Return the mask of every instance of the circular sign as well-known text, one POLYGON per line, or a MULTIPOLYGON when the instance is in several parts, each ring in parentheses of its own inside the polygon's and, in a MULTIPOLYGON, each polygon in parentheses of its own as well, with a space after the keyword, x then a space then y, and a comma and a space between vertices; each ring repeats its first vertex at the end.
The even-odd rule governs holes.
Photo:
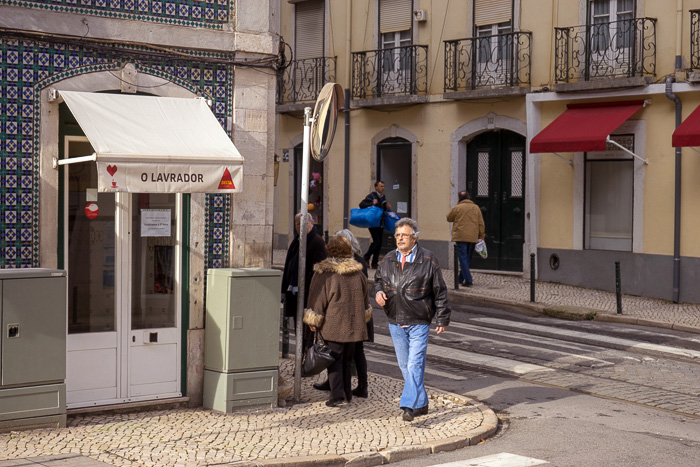
POLYGON ((94 219, 98 216, 99 210, 98 205, 95 203, 90 202, 86 205, 85 209, 85 213, 86 217, 90 219, 94 219))
POLYGON ((338 83, 326 83, 319 94, 314 108, 313 117, 313 122, 311 130, 310 153, 317 161, 322 161, 327 155, 330 149, 337 124, 338 110, 344 105, 343 89, 338 83))

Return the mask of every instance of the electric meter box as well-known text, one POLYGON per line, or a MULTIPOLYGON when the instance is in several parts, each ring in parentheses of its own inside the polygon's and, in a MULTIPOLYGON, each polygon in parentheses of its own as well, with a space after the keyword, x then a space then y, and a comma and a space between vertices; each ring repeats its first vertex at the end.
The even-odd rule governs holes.
POLYGON ((207 275, 206 302, 204 389, 203 396, 204 407, 229 413, 239 407, 266 406, 276 407, 279 354, 280 304, 281 270, 254 268, 230 268, 226 269, 209 269, 207 275))
POLYGON ((41 427, 61 427, 66 425, 66 359, 67 305, 66 300, 67 278, 64 270, 38 269, 0 269, 0 324, 2 332, 0 336, 0 431, 41 427))

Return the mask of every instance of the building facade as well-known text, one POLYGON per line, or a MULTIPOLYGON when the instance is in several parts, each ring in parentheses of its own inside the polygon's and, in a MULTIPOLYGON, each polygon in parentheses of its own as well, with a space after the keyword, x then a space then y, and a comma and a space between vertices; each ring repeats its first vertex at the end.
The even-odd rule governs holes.
MULTIPOLYGON (((700 294, 694 289, 700 246, 693 238, 698 219, 694 206, 697 193, 693 181, 696 159, 691 140, 673 136, 679 123, 692 135, 696 126, 691 114, 698 105, 698 1, 658 2, 647 0, 470 0, 466 2, 425 2, 421 0, 368 0, 349 3, 331 0, 281 1, 280 29, 289 65, 279 79, 277 152, 282 174, 276 184, 275 244, 282 249, 291 238, 291 218, 298 207, 302 108, 311 104, 324 81, 336 81, 348 90, 349 104, 341 119, 331 153, 322 163, 312 164, 309 202, 321 230, 331 233, 346 226, 348 216, 379 178, 385 182, 387 198, 399 215, 415 218, 421 227, 421 242, 437 253, 443 267, 453 267, 450 226, 444 218, 461 190, 467 189, 484 214, 489 259, 474 259, 475 269, 529 274, 532 253, 538 279, 615 291, 615 267, 619 260, 622 292, 685 302, 700 302, 700 294)), ((368 231, 351 227, 367 246, 368 231)))
MULTIPOLYGON (((180 0, 0 1, 0 103, 0 159, 2 163, 0 217, 0 268, 60 268, 68 271, 67 408, 76 408, 180 398, 192 405, 202 405, 205 277, 207 268, 271 266, 275 76, 278 57, 277 4, 268 1, 226 0, 187 3, 180 0), (96 141, 87 137, 85 123, 95 119, 79 120, 76 109, 67 107, 67 91, 135 97, 135 105, 114 113, 102 130, 123 131, 125 145, 151 147, 164 135, 157 131, 146 135, 128 129, 146 109, 145 99, 152 99, 166 117, 163 125, 182 120, 168 105, 188 99, 203 98, 209 105, 203 114, 244 157, 242 177, 220 175, 219 188, 240 184, 236 190, 207 192, 179 188, 124 191, 98 189, 98 162, 71 163, 99 152, 96 141)), ((181 182, 169 160, 152 164, 153 181, 181 182)), ((199 128, 182 128, 182 140, 196 140, 199 128)), ((180 162, 194 166, 183 178, 194 179, 196 161, 184 157, 180 162)), ((117 164, 109 164, 105 170, 117 180, 117 164)))

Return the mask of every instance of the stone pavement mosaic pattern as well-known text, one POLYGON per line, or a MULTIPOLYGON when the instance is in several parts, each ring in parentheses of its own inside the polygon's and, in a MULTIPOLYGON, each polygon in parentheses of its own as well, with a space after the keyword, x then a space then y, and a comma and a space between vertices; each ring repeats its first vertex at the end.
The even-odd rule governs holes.
MULTIPOLYGON (((0 435, 0 460, 71 453, 79 454, 116 466, 196 466, 241 461, 330 454, 335 455, 379 451, 394 447, 418 445, 455 436, 464 436, 467 431, 478 427, 483 421, 483 415, 476 406, 464 404, 464 400, 448 394, 430 390, 430 413, 411 422, 402 421, 398 404, 402 382, 392 379, 370 375, 370 397, 366 399, 354 398, 350 404, 336 408, 325 407, 328 393, 314 390, 311 385, 320 379, 302 379, 302 402, 291 407, 265 409, 227 414, 201 409, 181 409, 70 418, 68 428, 25 431, 0 435)), ((293 360, 281 360, 281 372, 288 381, 293 380, 293 360)))

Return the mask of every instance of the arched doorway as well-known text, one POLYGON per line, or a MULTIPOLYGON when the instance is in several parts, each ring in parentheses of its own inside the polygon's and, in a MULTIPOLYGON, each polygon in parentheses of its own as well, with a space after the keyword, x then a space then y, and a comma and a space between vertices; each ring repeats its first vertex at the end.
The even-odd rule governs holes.
POLYGON ((467 144, 466 187, 474 201, 482 211, 486 228, 487 259, 475 258, 473 264, 474 269, 510 271, 523 271, 523 250, 525 223, 525 137, 509 130, 496 130, 479 134, 467 144))
MULTIPOLYGON (((411 161, 412 149, 412 143, 403 138, 396 137, 383 140, 377 146, 377 180, 385 181, 385 196, 393 211, 402 217, 409 217, 412 210, 412 165, 411 161)), ((384 238, 382 252, 384 254, 396 248, 394 238, 391 233, 384 232, 384 238)))

